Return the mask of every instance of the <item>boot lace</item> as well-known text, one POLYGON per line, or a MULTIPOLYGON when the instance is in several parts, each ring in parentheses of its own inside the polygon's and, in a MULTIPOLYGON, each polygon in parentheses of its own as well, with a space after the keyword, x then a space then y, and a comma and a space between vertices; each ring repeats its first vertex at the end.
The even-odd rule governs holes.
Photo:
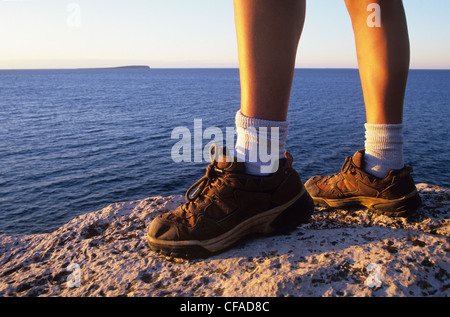
POLYGON ((216 144, 212 144, 209 150, 209 153, 211 164, 207 167, 205 175, 193 184, 186 192, 185 196, 187 203, 184 207, 187 209, 188 205, 195 202, 202 196, 209 199, 214 200, 214 197, 207 194, 207 190, 204 189, 210 188, 215 185, 219 185, 219 182, 224 182, 223 175, 226 172, 217 167, 217 156, 218 156, 216 144))

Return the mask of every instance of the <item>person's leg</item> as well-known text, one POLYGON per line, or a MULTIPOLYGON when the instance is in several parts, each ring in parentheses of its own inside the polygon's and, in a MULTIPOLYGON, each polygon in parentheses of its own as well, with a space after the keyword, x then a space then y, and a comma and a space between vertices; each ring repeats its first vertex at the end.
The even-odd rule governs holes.
POLYGON ((274 121, 285 121, 287 117, 288 106, 294 71, 296 54, 299 40, 303 26, 305 15, 305 0, 234 0, 235 15, 241 87, 241 113, 248 117, 274 121))
POLYGON ((366 110, 367 124, 402 124, 403 105, 410 60, 410 48, 406 17, 401 0, 345 0, 346 5, 351 18, 355 39, 358 63, 366 110), (368 5, 373 3, 379 4, 379 16, 381 23, 380 27, 368 25, 367 19, 370 13, 367 9, 368 5))
POLYGON ((403 126, 402 121, 404 96, 409 66, 409 42, 405 14, 401 0, 345 0, 352 21, 367 118, 366 129, 365 150, 356 152, 354 156, 347 158, 340 173, 329 176, 314 176, 306 182, 305 186, 317 204, 334 207, 345 207, 350 205, 359 204, 377 212, 394 216, 405 216, 416 210, 420 205, 421 201, 410 173, 412 169, 403 165, 403 126), (368 21, 370 13, 368 9, 368 4, 376 4, 381 24, 373 27, 368 21))
POLYGON ((305 0, 234 0, 235 17, 240 71, 241 93, 241 106, 236 115, 236 124, 237 138, 235 156, 245 162, 247 173, 254 175, 267 175, 276 171, 278 164, 278 159, 283 158, 288 134, 287 114, 292 83, 294 72, 297 49, 305 18, 305 0), (267 164, 260 155, 262 151, 270 152, 271 163, 267 164), (266 128, 267 134, 260 133, 266 128))
POLYGON ((384 177, 392 169, 403 169, 403 106, 410 59, 410 50, 407 24, 403 5, 401 0, 369 0, 365 1, 357 0, 346 0, 346 5, 351 18, 355 39, 359 69, 365 104, 367 122, 365 126, 366 130, 365 152, 366 170, 377 177, 384 177), (372 5, 369 9, 378 11, 373 13, 376 19, 380 19, 378 26, 373 25, 368 23, 368 5, 372 5))
MULTIPOLYGON (((147 235, 150 248, 168 255, 186 257, 204 256, 224 250, 248 234, 261 233, 279 233, 294 229, 298 224, 307 222, 310 218, 314 208, 313 202, 306 190, 298 174, 292 166, 292 155, 285 153, 277 168, 266 173, 262 173, 261 166, 248 164, 252 162, 239 160, 239 155, 243 155, 272 138, 251 132, 261 127, 279 129, 280 139, 277 143, 284 144, 287 137, 287 127, 286 116, 294 70, 296 50, 303 24, 305 4, 305 0, 234 0, 239 55, 242 96, 241 110, 236 114, 236 122, 238 137, 236 148, 237 158, 229 162, 220 157, 221 150, 217 158, 214 150, 213 160, 207 169, 206 175, 194 184, 186 193, 187 203, 170 212, 159 216, 152 222, 147 235)), ((276 152, 281 152, 281 145, 276 152)))

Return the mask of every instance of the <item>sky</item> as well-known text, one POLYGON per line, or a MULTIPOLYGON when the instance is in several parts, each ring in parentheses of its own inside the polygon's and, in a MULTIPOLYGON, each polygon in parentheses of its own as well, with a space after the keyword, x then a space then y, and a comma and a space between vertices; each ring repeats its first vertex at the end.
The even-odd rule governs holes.
MULTIPOLYGON (((154 68, 169 68, 238 67, 237 49, 232 0, 62 0, 0 0, 0 69, 68 68, 91 67, 106 67, 126 65, 148 65, 154 68)), ((343 0, 308 0, 307 4, 306 19, 297 57, 296 68, 357 68, 353 34, 350 21, 343 0)), ((408 21, 411 46, 411 68, 450 69, 450 0, 403 0, 408 21)))

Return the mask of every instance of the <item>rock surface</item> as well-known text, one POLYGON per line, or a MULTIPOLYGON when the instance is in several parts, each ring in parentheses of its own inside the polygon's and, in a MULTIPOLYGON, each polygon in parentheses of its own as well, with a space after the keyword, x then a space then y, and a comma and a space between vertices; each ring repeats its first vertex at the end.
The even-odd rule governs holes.
POLYGON ((185 201, 183 196, 153 197, 131 202, 115 203, 98 211, 78 216, 52 233, 28 235, 0 235, 0 296, 223 296, 450 296, 450 264, 448 255, 450 250, 450 190, 424 184, 417 184, 424 203, 418 213, 408 219, 388 217, 374 214, 364 209, 355 209, 347 211, 316 208, 312 221, 287 235, 254 239, 239 243, 236 248, 204 260, 168 259, 153 252, 148 248, 145 236, 149 224, 159 213, 168 211, 185 201))

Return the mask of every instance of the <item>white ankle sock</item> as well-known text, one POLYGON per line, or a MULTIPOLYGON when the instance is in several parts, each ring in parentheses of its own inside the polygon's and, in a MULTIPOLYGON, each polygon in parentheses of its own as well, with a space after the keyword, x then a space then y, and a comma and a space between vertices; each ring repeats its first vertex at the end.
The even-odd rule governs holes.
POLYGON ((278 160, 284 157, 285 147, 288 135, 288 131, 289 121, 271 121, 247 117, 242 114, 240 110, 236 113, 235 122, 236 126, 237 138, 235 149, 235 154, 238 159, 245 162, 246 172, 252 175, 268 175, 278 170, 278 160))
POLYGON ((384 178, 389 171, 393 169, 401 169, 404 167, 403 150, 403 124, 371 124, 365 123, 365 171, 379 178, 384 178))

